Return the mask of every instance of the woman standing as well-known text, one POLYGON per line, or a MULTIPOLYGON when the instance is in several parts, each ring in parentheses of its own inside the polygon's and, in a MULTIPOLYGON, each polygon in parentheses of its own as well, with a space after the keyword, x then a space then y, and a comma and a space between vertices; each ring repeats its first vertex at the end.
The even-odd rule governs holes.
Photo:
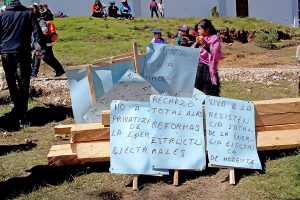
POLYGON ((207 95, 218 96, 220 95, 220 87, 221 87, 218 74, 218 64, 222 57, 221 50, 221 46, 219 38, 216 30, 210 21, 206 19, 202 19, 198 24, 198 32, 199 36, 197 36, 196 41, 193 47, 200 49, 200 55, 195 84, 195 88, 196 88, 203 92, 207 95))

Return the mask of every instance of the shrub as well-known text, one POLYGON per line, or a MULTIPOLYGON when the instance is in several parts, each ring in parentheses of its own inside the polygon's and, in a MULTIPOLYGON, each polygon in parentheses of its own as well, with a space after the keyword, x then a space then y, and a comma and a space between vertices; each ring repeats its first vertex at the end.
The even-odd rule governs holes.
POLYGON ((217 8, 215 5, 211 10, 211 16, 214 17, 219 17, 219 11, 218 13, 217 8))
POLYGON ((254 41, 257 46, 264 48, 270 49, 274 49, 275 47, 275 45, 273 43, 277 42, 279 38, 278 34, 276 30, 272 30, 269 32, 259 32, 255 33, 254 37, 254 41))

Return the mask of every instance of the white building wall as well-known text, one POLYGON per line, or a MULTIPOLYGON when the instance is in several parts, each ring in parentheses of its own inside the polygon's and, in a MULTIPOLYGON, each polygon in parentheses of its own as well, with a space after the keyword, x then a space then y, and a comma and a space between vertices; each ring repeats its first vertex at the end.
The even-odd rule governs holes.
POLYGON ((237 16, 236 11, 236 0, 219 0, 219 12, 220 16, 225 17, 235 17, 237 16))
POLYGON ((261 19, 277 23, 289 26, 292 26, 294 22, 293 9, 293 1, 295 0, 249 0, 249 17, 258 18, 256 19, 261 19))

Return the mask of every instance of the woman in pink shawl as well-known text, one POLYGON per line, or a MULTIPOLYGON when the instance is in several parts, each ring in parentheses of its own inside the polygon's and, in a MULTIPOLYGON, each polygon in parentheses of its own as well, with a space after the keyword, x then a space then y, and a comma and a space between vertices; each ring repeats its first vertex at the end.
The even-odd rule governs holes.
POLYGON ((199 36, 196 37, 196 42, 193 46, 200 49, 200 55, 195 84, 195 88, 196 88, 203 92, 207 95, 218 96, 220 95, 220 87, 221 87, 218 74, 218 64, 220 59, 222 58, 220 41, 216 30, 210 21, 206 19, 202 19, 198 24, 198 32, 199 36))

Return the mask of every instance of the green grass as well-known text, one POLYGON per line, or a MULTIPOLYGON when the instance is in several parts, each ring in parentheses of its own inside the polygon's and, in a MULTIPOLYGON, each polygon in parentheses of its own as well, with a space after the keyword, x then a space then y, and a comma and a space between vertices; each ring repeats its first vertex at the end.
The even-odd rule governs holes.
MULTIPOLYGON (((71 117, 65 117, 61 121, 49 120, 43 125, 30 127, 20 131, 14 132, 12 136, 0 137, 0 144, 6 145, 24 143, 25 139, 37 141, 38 146, 30 150, 13 152, 0 156, 0 191, 7 190, 12 191, 10 196, 20 199, 159 199, 290 199, 300 199, 300 155, 299 150, 283 155, 268 155, 264 173, 252 173, 247 170, 239 171, 239 183, 235 186, 230 186, 226 180, 228 174, 227 170, 214 170, 210 169, 203 172, 182 172, 181 176, 183 185, 179 187, 172 186, 172 177, 159 178, 143 177, 143 189, 137 192, 126 186, 131 180, 130 175, 116 175, 108 173, 108 164, 100 165, 87 165, 72 167, 50 168, 47 164, 47 155, 51 146, 68 142, 55 139, 53 127, 59 123, 64 124, 75 123, 71 117), (27 190, 22 190, 22 186, 27 186, 27 190), (13 183, 17 185, 9 185, 13 183)), ((141 51, 145 52, 146 46, 153 36, 150 30, 157 29, 162 29, 165 36, 169 33, 175 34, 178 27, 183 24, 194 25, 199 19, 194 18, 182 19, 136 19, 132 21, 126 21, 111 19, 106 20, 87 17, 72 17, 63 19, 56 19, 55 22, 60 39, 55 44, 55 54, 64 65, 74 65, 88 63, 92 60, 115 55, 132 51, 132 41, 137 41, 141 51)), ((222 82, 222 96, 225 97, 246 100, 256 100, 297 97, 297 88, 284 81, 279 85, 269 87, 261 84, 235 82, 222 82)), ((214 18, 213 22, 216 28, 232 28, 256 31, 262 29, 276 29, 295 34, 300 34, 299 29, 290 29, 286 27, 250 18, 237 19, 227 18, 214 18)), ((47 113, 37 117, 43 118, 52 112, 58 112, 47 104, 42 97, 36 99, 40 101, 30 101, 29 106, 31 110, 38 108, 47 108, 47 113)), ((247 55, 252 52, 261 54, 267 50, 259 51, 259 47, 250 49, 238 48, 234 45, 226 50, 226 56, 233 51, 247 55)), ((290 54, 295 52, 292 48, 287 51, 272 51, 272 55, 276 55, 274 59, 292 60, 290 54)), ((11 108, 8 102, 0 104, 0 117, 7 113, 11 108)), ((8 91, 1 91, 0 98, 8 95, 8 91)), ((171 44, 175 41, 168 39, 171 44)), ((275 62, 266 60, 263 62, 275 62)))
MULTIPOLYGON (((142 53, 146 51, 146 47, 153 37, 152 30, 157 29, 163 29, 163 35, 171 45, 175 43, 174 39, 167 38, 168 33, 174 36, 176 33, 178 28, 183 24, 189 24, 193 29, 194 25, 201 19, 196 18, 176 19, 156 19, 138 18, 132 21, 110 19, 101 19, 89 17, 68 17, 70 18, 55 19, 55 22, 59 36, 59 40, 54 45, 55 52, 58 58, 66 65, 75 65, 88 63, 92 60, 115 55, 132 51, 132 41, 136 41, 142 53)), ((250 31, 271 30, 279 30, 285 33, 296 34, 300 34, 300 29, 294 29, 284 26, 264 21, 251 18, 212 18, 211 20, 217 29, 231 28, 242 30, 242 29, 250 31)))

